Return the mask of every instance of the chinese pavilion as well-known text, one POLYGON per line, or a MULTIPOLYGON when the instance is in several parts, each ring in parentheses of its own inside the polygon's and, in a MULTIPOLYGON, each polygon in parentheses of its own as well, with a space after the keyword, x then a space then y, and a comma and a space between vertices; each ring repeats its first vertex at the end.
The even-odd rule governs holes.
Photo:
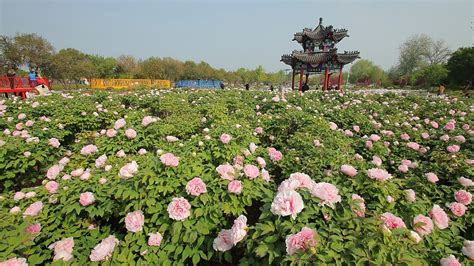
POLYGON ((303 76, 306 76, 305 83, 307 83, 310 74, 319 74, 324 72, 323 87, 323 91, 328 91, 330 76, 339 71, 338 83, 337 85, 338 89, 342 90, 342 69, 344 65, 352 62, 358 58, 360 53, 358 51, 338 53, 335 45, 348 35, 346 29, 334 29, 332 25, 326 27, 322 25, 322 18, 320 18, 318 26, 313 30, 306 28, 301 32, 295 33, 293 41, 296 41, 303 46, 303 51, 293 51, 292 54, 286 54, 282 56, 280 61, 292 67, 292 89, 294 89, 295 81, 295 75, 299 72, 300 77, 299 90, 302 91, 303 76))

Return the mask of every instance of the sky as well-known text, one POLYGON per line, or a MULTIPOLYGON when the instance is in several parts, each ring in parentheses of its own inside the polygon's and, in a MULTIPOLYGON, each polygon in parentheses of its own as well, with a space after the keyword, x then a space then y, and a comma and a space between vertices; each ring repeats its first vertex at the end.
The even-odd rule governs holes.
POLYGON ((444 39, 451 49, 473 45, 474 0, 328 0, 324 1, 280 0, 197 0, 153 1, 135 0, 0 0, 0 35, 13 36, 17 33, 35 33, 45 38, 58 50, 65 48, 75 48, 85 53, 116 57, 125 53, 143 59, 153 56, 174 58, 181 60, 206 61, 214 67, 235 70, 240 67, 255 69, 260 64, 268 71, 276 71, 289 68, 280 61, 281 55, 302 49, 292 38, 294 33, 306 27, 313 28, 317 26, 319 18, 323 16, 323 25, 348 29, 350 37, 343 39, 338 46, 339 51, 359 50, 363 59, 369 59, 386 70, 397 63, 400 45, 411 35, 424 33, 436 40, 444 39))

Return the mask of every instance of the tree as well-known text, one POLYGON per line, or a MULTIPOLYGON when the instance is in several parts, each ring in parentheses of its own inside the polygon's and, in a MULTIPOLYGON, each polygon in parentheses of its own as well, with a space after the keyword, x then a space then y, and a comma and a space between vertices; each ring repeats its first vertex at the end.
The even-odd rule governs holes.
POLYGON ((118 69, 117 71, 121 77, 128 78, 132 78, 136 76, 138 74, 139 70, 139 62, 133 56, 129 55, 122 55, 117 58, 117 65, 118 69))
POLYGON ((470 82, 471 85, 474 81, 474 47, 470 47, 466 48, 460 48, 452 54, 448 62, 446 67, 449 72, 448 77, 449 82, 455 85, 463 85, 470 82))
POLYGON ((351 83, 364 82, 368 81, 372 82, 383 83, 388 80, 387 76, 383 70, 379 67, 374 64, 371 61, 364 59, 358 61, 350 68, 350 76, 349 78, 351 83))
POLYGON ((411 77, 411 83, 414 85, 437 86, 438 85, 445 80, 448 75, 448 71, 443 65, 439 64, 434 64, 422 68, 414 72, 412 76, 411 77))
POLYGON ((400 47, 400 52, 398 68, 400 75, 410 75, 415 71, 428 65, 445 63, 451 52, 444 40, 434 41, 432 38, 425 34, 415 35, 408 38, 400 47))
POLYGON ((97 73, 97 77, 102 78, 116 78, 118 75, 118 63, 116 59, 111 57, 105 57, 98 55, 88 55, 88 58, 95 68, 95 72, 97 73))
POLYGON ((54 50, 53 46, 44 38, 35 34, 18 34, 13 38, 6 36, 0 36, 0 48, 2 63, 14 64, 18 66, 25 64, 31 67, 36 66, 42 68, 47 68, 54 50))
POLYGON ((67 88, 69 85, 69 81, 78 81, 82 77, 91 78, 96 74, 94 66, 87 55, 75 49, 71 48, 61 49, 57 54, 53 55, 51 59, 50 68, 47 69, 46 74, 50 77, 58 80, 64 84, 67 88))

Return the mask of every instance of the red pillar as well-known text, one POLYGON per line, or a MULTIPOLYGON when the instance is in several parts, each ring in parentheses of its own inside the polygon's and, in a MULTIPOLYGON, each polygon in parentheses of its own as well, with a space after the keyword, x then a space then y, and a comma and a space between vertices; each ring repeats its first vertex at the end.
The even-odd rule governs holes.
POLYGON ((324 76, 323 91, 326 91, 328 86, 328 79, 329 77, 328 72, 328 68, 326 67, 324 76))
POLYGON ((295 72, 293 68, 292 73, 292 83, 291 87, 292 91, 294 90, 295 80, 295 72))
POLYGON ((299 89, 300 93, 301 93, 302 89, 302 85, 303 85, 302 83, 303 79, 303 75, 304 71, 302 68, 300 71, 299 89))
POLYGON ((342 74, 342 70, 343 66, 341 64, 340 69, 338 83, 338 89, 341 91, 343 91, 342 84, 342 76, 343 78, 342 74))

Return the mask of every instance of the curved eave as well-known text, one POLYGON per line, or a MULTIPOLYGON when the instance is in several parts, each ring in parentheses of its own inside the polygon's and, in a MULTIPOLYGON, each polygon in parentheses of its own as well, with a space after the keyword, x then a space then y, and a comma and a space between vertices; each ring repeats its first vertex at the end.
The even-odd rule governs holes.
POLYGON ((339 63, 343 64, 347 64, 351 63, 357 59, 360 58, 360 53, 358 52, 353 52, 351 53, 337 54, 336 61, 339 63))
POLYGON ((341 31, 337 31, 333 33, 333 39, 338 42, 344 38, 347 37, 349 37, 348 32, 347 30, 341 30, 343 31, 339 30, 341 31))
POLYGON ((330 55, 327 53, 314 53, 310 54, 304 53, 294 53, 293 56, 296 59, 301 62, 313 65, 322 63, 326 62, 330 59, 330 55))

